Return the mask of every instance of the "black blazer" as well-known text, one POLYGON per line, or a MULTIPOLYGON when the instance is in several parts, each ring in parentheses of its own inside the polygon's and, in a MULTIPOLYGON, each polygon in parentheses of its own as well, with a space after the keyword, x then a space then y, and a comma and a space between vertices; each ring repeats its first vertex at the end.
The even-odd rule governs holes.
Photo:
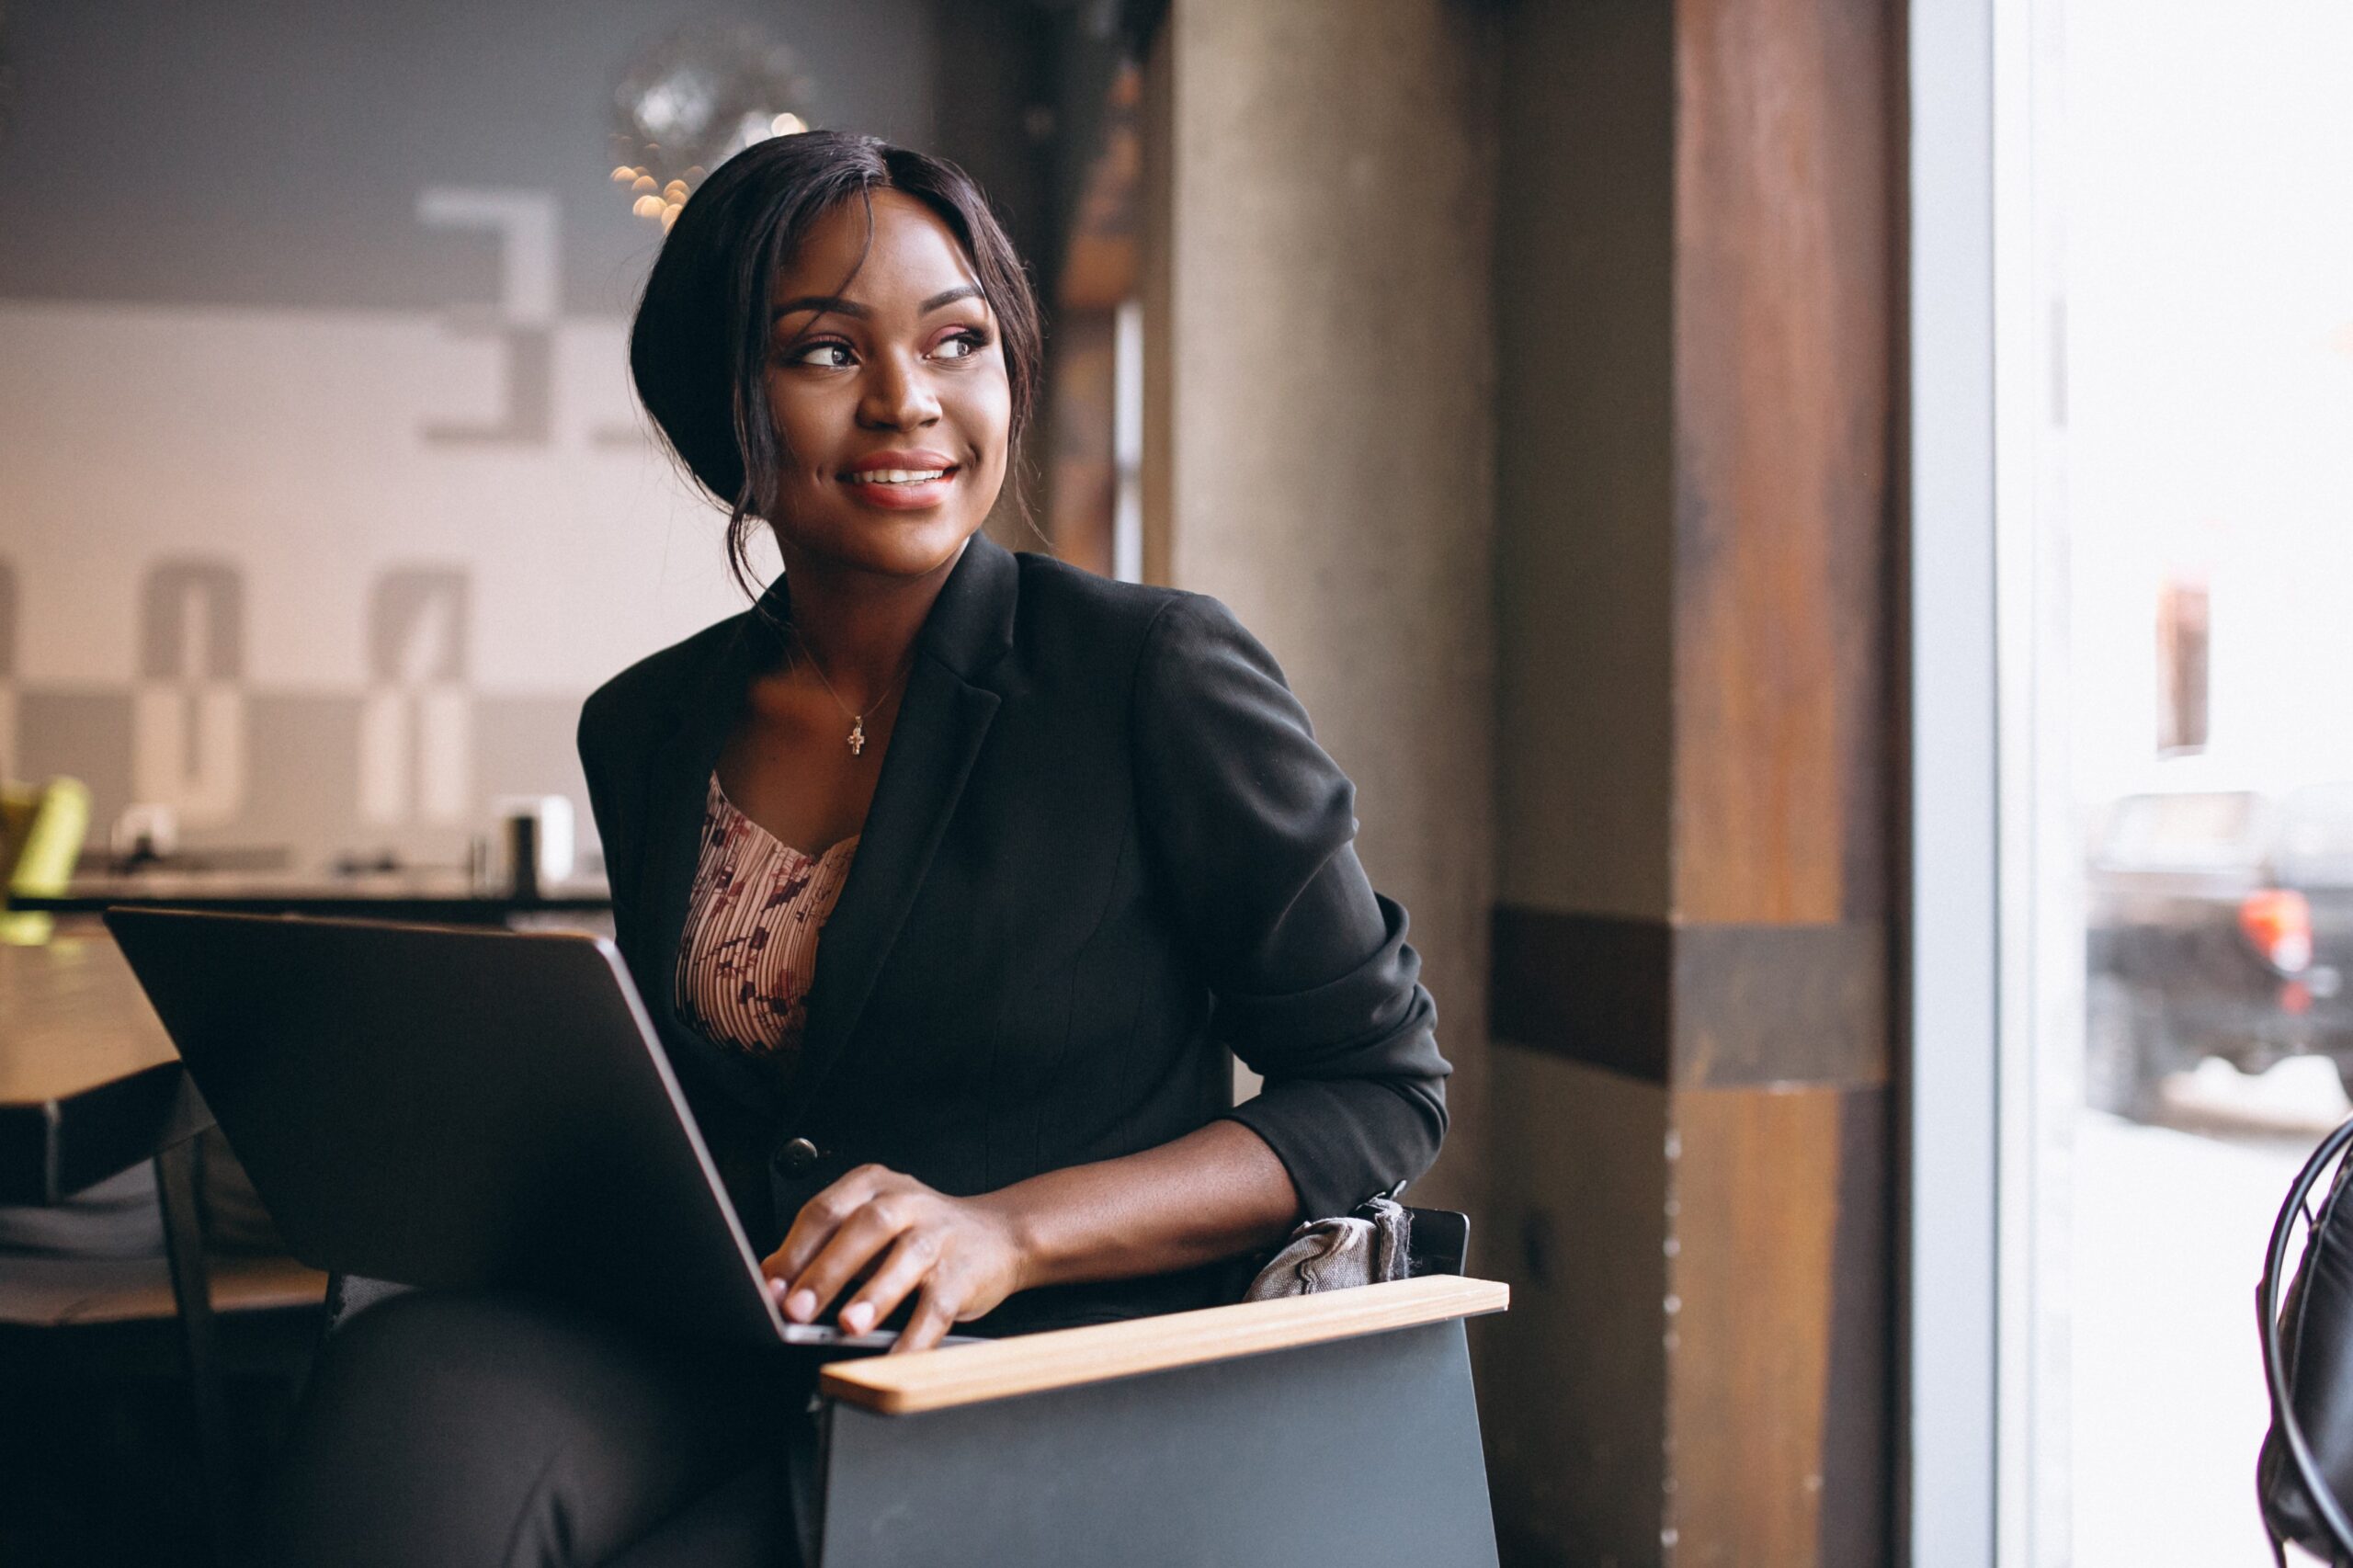
MULTIPOLYGON (((1213 598, 1108 581, 974 537, 929 612, 852 869, 820 940, 801 1056, 789 1085, 771 1064, 717 1046, 678 1017, 675 978, 710 777, 755 676, 780 654, 772 620, 751 609, 634 665, 590 696, 578 743, 613 888, 619 939, 756 1247, 770 1249, 803 1201, 857 1164, 879 1162, 953 1195, 976 1195, 1045 1171, 1142 1151, 1228 1115, 1258 1131, 1290 1170, 1309 1216, 1338 1213, 1426 1170, 1445 1129, 1442 1060, 1403 909, 1372 892, 1354 852, 1353 787, 1323 751, 1271 656, 1213 598), (1260 1096, 1232 1107, 1227 1047, 1267 1079, 1260 1096)), ((1231 1268, 1022 1294, 976 1326, 997 1333, 1212 1303, 1235 1290, 1231 1268)), ((790 616, 782 578, 762 601, 768 617, 790 616)))

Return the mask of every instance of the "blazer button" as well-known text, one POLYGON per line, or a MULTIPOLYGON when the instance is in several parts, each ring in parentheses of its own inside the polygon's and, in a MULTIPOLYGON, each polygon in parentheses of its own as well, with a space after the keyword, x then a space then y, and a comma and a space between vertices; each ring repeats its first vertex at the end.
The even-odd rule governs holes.
POLYGON ((796 1137, 785 1144, 780 1152, 781 1161, 787 1169, 795 1173, 806 1171, 817 1163, 821 1155, 818 1147, 807 1137, 796 1137))

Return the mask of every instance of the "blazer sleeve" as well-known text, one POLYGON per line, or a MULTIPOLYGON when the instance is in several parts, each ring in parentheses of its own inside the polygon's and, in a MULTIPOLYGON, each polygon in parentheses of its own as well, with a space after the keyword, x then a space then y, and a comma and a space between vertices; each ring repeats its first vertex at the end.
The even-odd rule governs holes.
POLYGON ((634 935, 632 896, 635 882, 637 823, 632 801, 625 801, 612 752, 618 731, 625 728, 616 710, 621 705, 609 685, 586 699, 577 726, 575 743, 602 850, 613 903, 616 934, 626 938, 634 935))
POLYGON ((1341 1214, 1424 1172, 1436 1158, 1446 1124, 1444 1081, 1451 1070, 1437 1048, 1434 1001, 1422 984, 1404 908, 1372 890, 1355 853, 1354 786, 1314 741, 1308 719, 1272 657, 1217 600, 1183 595, 1159 611, 1142 651, 1134 717, 1139 809, 1155 868, 1210 980, 1216 1032, 1265 1082, 1264 1092, 1228 1113, 1267 1142, 1290 1174, 1309 1219, 1341 1214))

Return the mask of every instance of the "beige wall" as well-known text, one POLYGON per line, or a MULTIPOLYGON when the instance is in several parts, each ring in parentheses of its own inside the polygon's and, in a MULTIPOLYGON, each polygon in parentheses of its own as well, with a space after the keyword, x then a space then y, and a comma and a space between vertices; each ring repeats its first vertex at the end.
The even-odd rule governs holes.
POLYGON ((1486 921, 1492 899, 1492 415, 1490 54, 1477 13, 1436 0, 1176 0, 1156 46, 1151 175, 1162 203, 1148 291, 1160 415, 1146 484, 1154 561, 1172 582, 1222 597, 1279 657, 1328 748, 1358 785, 1359 850, 1376 883, 1408 907, 1456 1078, 1449 1152, 1416 1197, 1474 1207, 1483 1083, 1486 921))
MULTIPOLYGON (((300 875, 352 853, 457 866, 508 794, 568 794, 593 844, 573 739, 582 697, 625 664, 739 609, 714 509, 690 491, 644 432, 627 378, 627 315, 662 235, 611 180, 614 81, 707 6, 699 0, 580 0, 561 9, 431 1, 400 7, 396 26, 367 8, 216 7, 127 3, 10 8, 6 51, 18 81, 4 136, 28 178, 0 186, 0 778, 75 776, 92 790, 96 841, 132 802, 172 809, 190 849, 281 850, 300 875)), ((993 166, 1036 161, 1018 115, 934 70, 937 48, 1013 38, 1014 27, 949 26, 935 0, 808 0, 768 20, 811 77, 802 112, 993 166)))

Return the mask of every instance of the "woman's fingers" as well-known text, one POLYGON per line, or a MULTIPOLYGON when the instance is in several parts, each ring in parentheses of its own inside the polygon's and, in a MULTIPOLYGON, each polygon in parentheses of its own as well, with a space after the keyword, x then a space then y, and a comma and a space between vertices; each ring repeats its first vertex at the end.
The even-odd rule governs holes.
POLYGON ((861 1165, 844 1175, 803 1205, 779 1247, 761 1263, 763 1271, 772 1278, 787 1281, 796 1280, 844 1221, 866 1204, 896 1174, 880 1165, 861 1165))
POLYGON ((837 1318, 845 1331, 862 1334, 886 1320, 918 1291, 917 1308, 894 1348, 918 1350, 938 1342, 961 1317, 982 1315, 1018 1287, 1022 1266, 1020 1242, 1004 1215, 983 1200, 950 1199, 907 1176, 870 1165, 851 1172, 808 1201, 782 1244, 763 1264, 788 1317, 803 1324, 816 1320, 836 1298, 845 1301, 837 1318))
POLYGON ((912 1290, 924 1283, 937 1267, 941 1254, 938 1232, 921 1227, 909 1229, 899 1235, 881 1266, 843 1308, 837 1316, 843 1330, 854 1334, 863 1333, 887 1319, 912 1290))
POLYGON ((890 1354, 911 1353, 931 1348, 948 1333, 961 1310, 948 1284, 936 1274, 924 1288, 911 1319, 891 1348, 890 1354))
POLYGON ((914 1206, 904 1195, 886 1193, 870 1199, 834 1228, 831 1234, 806 1267, 793 1277, 783 1306, 787 1315, 801 1322, 813 1321, 866 1265, 877 1258, 911 1223, 914 1206))

